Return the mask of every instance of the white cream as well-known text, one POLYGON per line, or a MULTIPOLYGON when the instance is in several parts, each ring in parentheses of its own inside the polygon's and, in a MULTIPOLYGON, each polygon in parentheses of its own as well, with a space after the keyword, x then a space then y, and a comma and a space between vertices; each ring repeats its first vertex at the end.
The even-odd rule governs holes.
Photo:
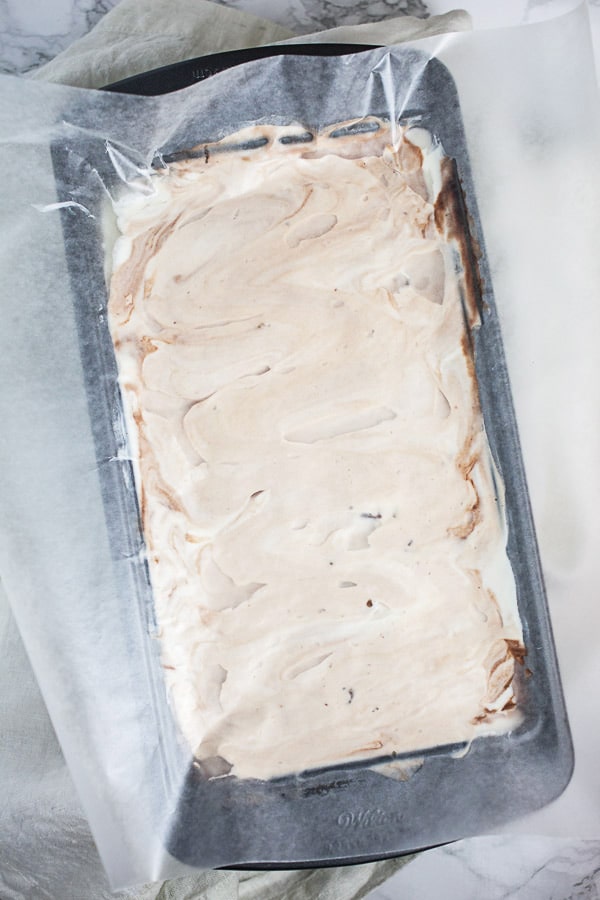
POLYGON ((166 681, 181 729, 198 760, 225 759, 216 769, 245 777, 265 778, 315 767, 469 741, 480 734, 507 731, 519 721, 511 679, 523 645, 501 506, 494 496, 490 456, 466 342, 460 296, 462 278, 454 272, 457 246, 436 222, 428 186, 444 184, 439 150, 419 132, 418 147, 405 135, 394 151, 382 123, 376 134, 337 138, 324 134, 303 145, 279 142, 294 129, 250 128, 229 143, 264 135, 269 143, 261 149, 220 152, 220 145, 156 174, 152 196, 126 195, 118 205, 119 231, 108 311, 134 453, 166 681))

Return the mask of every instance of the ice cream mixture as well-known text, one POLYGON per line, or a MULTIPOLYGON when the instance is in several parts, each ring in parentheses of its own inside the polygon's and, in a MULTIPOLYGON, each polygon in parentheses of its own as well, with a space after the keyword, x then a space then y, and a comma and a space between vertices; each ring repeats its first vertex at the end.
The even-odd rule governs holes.
POLYGON ((351 761, 377 759, 508 731, 520 720, 512 679, 524 652, 497 477, 483 426, 465 322, 465 286, 458 245, 449 234, 437 197, 444 181, 441 150, 421 129, 390 133, 386 124, 372 120, 365 134, 346 133, 345 124, 313 136, 296 127, 254 127, 169 164, 151 177, 152 191, 128 190, 116 205, 119 231, 110 290, 109 315, 136 475, 166 682, 177 721, 195 756, 211 773, 263 778, 351 761))

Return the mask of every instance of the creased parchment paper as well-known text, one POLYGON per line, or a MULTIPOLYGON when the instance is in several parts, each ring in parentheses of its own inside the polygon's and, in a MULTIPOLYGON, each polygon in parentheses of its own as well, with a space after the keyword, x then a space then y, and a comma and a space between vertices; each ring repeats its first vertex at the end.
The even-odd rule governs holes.
MULTIPOLYGON (((596 640, 599 613, 593 601, 598 569, 594 526, 599 490, 598 362, 595 350, 598 334, 598 263, 594 244, 600 208, 595 166, 598 148, 597 94, 585 12, 581 9, 560 19, 525 28, 433 39, 420 46, 447 64, 458 85, 479 204, 498 303, 576 753, 576 775, 561 800, 517 827, 557 834, 597 836, 600 825, 595 770, 599 739, 597 720, 588 703, 598 679, 596 640)), ((115 622, 109 637, 100 629, 112 592, 90 433, 70 307, 65 301, 66 272, 58 214, 39 212, 57 201, 47 146, 57 122, 69 119, 75 107, 114 138, 121 128, 145 130, 149 109, 159 114, 159 127, 168 127, 158 104, 6 79, 0 85, 0 132, 8 177, 2 211, 2 458, 4 519, 0 571, 85 806, 115 885, 176 874, 159 855, 155 837, 146 833, 144 800, 115 816, 106 792, 105 773, 110 771, 110 788, 132 796, 140 786, 131 779, 131 761, 143 764, 142 748, 131 746, 127 764, 117 749, 103 745, 100 722, 113 716, 121 733, 151 712, 132 668, 112 682, 127 700, 97 710, 98 719, 81 707, 81 697, 105 669, 113 678, 115 658, 129 659, 131 648, 115 622), (94 661, 82 657, 75 663, 82 679, 70 688, 73 659, 61 659, 61 624, 74 597, 95 597, 89 609, 90 631, 97 639, 94 661), (55 625, 41 633, 42 602, 51 606, 55 625), (94 558, 82 577, 73 578, 73 564, 94 558), (136 842, 123 844, 123 834, 136 833, 136 842), (52 479, 42 465, 51 456, 52 479)), ((269 63, 259 69, 267 86, 269 63)))

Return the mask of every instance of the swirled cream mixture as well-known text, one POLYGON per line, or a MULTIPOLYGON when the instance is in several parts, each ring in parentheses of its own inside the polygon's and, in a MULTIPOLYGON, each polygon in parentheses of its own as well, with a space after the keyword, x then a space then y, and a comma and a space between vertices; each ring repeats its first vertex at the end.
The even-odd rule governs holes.
POLYGON ((398 132, 395 148, 385 125, 373 122, 374 134, 346 135, 343 127, 310 138, 298 128, 254 127, 152 175, 153 193, 129 191, 117 204, 119 231, 108 313, 133 452, 166 681, 180 729, 207 773, 263 778, 354 760, 370 760, 510 730, 518 720, 512 677, 524 651, 501 504, 483 424, 465 326, 465 280, 443 200, 447 172, 440 152, 422 131, 398 132))

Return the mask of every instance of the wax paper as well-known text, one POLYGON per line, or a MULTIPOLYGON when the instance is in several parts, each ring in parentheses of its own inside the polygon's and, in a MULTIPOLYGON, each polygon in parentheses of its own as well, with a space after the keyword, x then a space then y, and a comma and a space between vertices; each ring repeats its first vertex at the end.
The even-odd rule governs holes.
MULTIPOLYGON (((0 124, 8 181, 3 209, 2 454, 4 516, 0 570, 50 712, 112 882, 119 886, 186 871, 165 856, 162 835, 153 828, 153 800, 144 783, 147 761, 157 748, 139 745, 139 722, 154 715, 141 648, 146 636, 127 627, 128 613, 115 603, 115 572, 109 554, 94 444, 69 293, 69 283, 50 149, 51 141, 83 126, 118 145, 146 147, 134 164, 134 175, 151 163, 153 150, 172 139, 177 115, 184 114, 191 91, 209 98, 237 75, 222 74, 207 87, 200 85, 166 101, 141 100, 2 79, 0 124), (69 611, 77 604, 87 618, 91 640, 85 647, 69 645, 69 611), (110 673, 111 696, 102 696, 97 684, 102 672, 110 673), (94 696, 97 705, 81 701, 94 696)), ((537 819, 537 829, 585 836, 598 830, 598 808, 592 764, 599 734, 587 707, 596 675, 594 585, 593 512, 598 496, 597 365, 594 350, 598 321, 595 299, 599 275, 593 244, 599 206, 593 165, 598 147, 596 92, 585 15, 581 10, 559 20, 527 28, 430 40, 424 48, 447 64, 459 90, 479 206, 504 337, 576 751, 577 767, 570 789, 537 819)), ((251 64, 257 87, 249 118, 259 118, 273 104, 273 62, 251 64)), ((73 197, 73 213, 86 214, 73 197)), ((349 75, 353 63, 341 60, 349 75)))

